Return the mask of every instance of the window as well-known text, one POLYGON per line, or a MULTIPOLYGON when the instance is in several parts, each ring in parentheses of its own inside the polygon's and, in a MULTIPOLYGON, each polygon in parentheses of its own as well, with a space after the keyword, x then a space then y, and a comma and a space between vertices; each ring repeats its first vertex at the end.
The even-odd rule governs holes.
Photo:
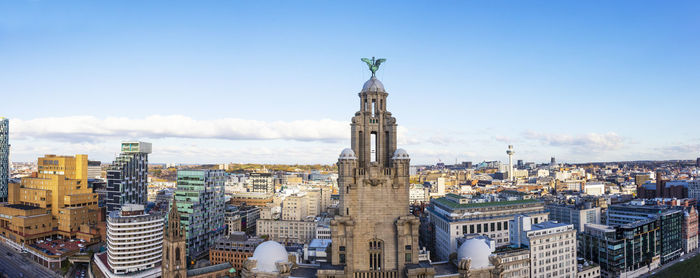
POLYGON ((372 132, 371 134, 371 138, 370 142, 371 146, 371 152, 370 154, 371 158, 371 162, 375 162, 378 160, 377 157, 378 156, 377 151, 377 142, 378 144, 377 138, 377 134, 376 132, 372 132))
POLYGON ((378 239, 374 239, 369 242, 369 262, 370 270, 381 270, 383 265, 382 257, 383 253, 383 242, 378 239))
POLYGON ((405 262, 411 262, 412 260, 412 254, 410 253, 406 253, 405 256, 405 262))

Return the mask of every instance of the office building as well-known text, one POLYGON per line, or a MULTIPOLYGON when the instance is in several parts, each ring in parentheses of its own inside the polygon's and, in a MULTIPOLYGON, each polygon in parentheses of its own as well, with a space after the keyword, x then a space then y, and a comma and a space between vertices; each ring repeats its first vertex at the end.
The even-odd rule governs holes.
POLYGON ((212 264, 230 263, 236 270, 236 272, 240 272, 243 268, 243 264, 247 258, 252 256, 256 247, 264 241, 262 238, 253 237, 253 238, 248 237, 244 232, 235 232, 226 236, 219 238, 209 252, 209 259, 212 264))
POLYGON ((152 147, 151 143, 141 142, 123 142, 121 145, 121 153, 112 163, 106 172, 107 185, 106 190, 107 194, 106 203, 107 214, 113 211, 118 211, 123 204, 146 204, 148 200, 148 155, 151 151, 152 147))
POLYGON ((249 183, 250 181, 251 192, 268 193, 268 194, 275 193, 275 189, 272 175, 269 173, 251 173, 248 179, 249 183))
POLYGON ((177 209, 180 215, 182 225, 186 236, 188 256, 193 259, 206 255, 209 249, 219 237, 223 236, 226 230, 224 214, 224 192, 225 172, 221 170, 178 170, 177 175, 177 188, 175 192, 175 198, 177 201, 177 209))
POLYGON ((583 232, 585 224, 601 224, 601 212, 600 207, 591 207, 590 203, 580 205, 552 204, 547 205, 547 209, 549 210, 549 220, 556 221, 564 223, 573 224, 575 229, 579 232, 583 232))
POLYGON ((6 202, 8 197, 8 187, 10 174, 10 170, 9 149, 9 119, 0 116, 0 202, 6 202))
POLYGON ((579 254, 586 259, 599 264, 601 269, 601 277, 611 278, 616 277, 636 277, 647 273, 657 268, 661 262, 661 232, 660 221, 652 218, 614 226, 595 224, 586 224, 584 232, 580 235, 579 254))
POLYGON ((542 201, 529 199, 525 200, 501 201, 490 202, 479 200, 472 200, 463 196, 448 193, 446 197, 432 200, 426 210, 429 216, 430 223, 434 226, 435 240, 434 244, 435 254, 439 260, 447 260, 450 254, 456 252, 458 246, 456 240, 466 234, 483 234, 494 240, 497 246, 509 245, 509 228, 508 223, 514 216, 524 214, 530 216, 534 224, 546 221, 550 218, 542 201))
POLYGON ((164 224, 164 214, 155 213, 151 214, 145 213, 143 205, 131 204, 124 204, 119 211, 114 211, 109 214, 107 221, 107 254, 95 254, 95 261, 100 271, 106 277, 122 277, 126 275, 130 277, 160 277, 161 268, 164 224))
POLYGON ((311 219, 299 220, 287 220, 265 219, 258 219, 256 224, 257 228, 256 232, 258 237, 266 237, 271 240, 284 243, 306 244, 315 238, 317 222, 312 217, 311 219))
POLYGON ((608 207, 607 214, 607 221, 608 225, 619 225, 626 224, 642 220, 655 219, 660 221, 659 225, 661 232, 660 238, 661 240, 661 263, 665 264, 676 259, 681 255, 683 248, 682 230, 683 218, 683 209, 656 205, 648 205, 643 202, 631 202, 629 203, 612 205, 608 207))
POLYGON ((530 251, 530 277, 576 277, 577 269, 577 246, 576 231, 572 224, 560 223, 549 221, 533 224, 532 217, 521 215, 515 217, 510 222, 511 227, 510 232, 510 241, 513 246, 526 246, 530 251))

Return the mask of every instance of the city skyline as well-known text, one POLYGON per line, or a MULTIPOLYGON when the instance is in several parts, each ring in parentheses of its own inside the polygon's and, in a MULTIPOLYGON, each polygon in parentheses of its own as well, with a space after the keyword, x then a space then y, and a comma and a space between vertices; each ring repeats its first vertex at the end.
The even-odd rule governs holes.
POLYGON ((693 159, 700 155, 700 132, 687 127, 694 117, 700 58, 697 54, 697 3, 635 5, 631 2, 601 3, 549 3, 546 10, 536 4, 430 4, 400 5, 385 2, 372 8, 348 4, 234 3, 204 6, 158 2, 133 4, 77 2, 73 5, 31 1, 0 3, 0 57, 4 66, 0 67, 1 115, 10 118, 10 140, 13 161, 32 161, 45 154, 71 155, 83 152, 106 163, 117 155, 120 141, 137 139, 153 143, 152 163, 195 163, 258 162, 275 163, 332 163, 349 140, 347 115, 357 110, 356 94, 370 75, 360 58, 375 56, 389 59, 377 74, 389 93, 390 109, 399 118, 398 145, 410 153, 413 165, 441 162, 494 160, 507 161, 506 146, 514 145, 516 160, 547 162, 552 155, 562 162, 693 159))

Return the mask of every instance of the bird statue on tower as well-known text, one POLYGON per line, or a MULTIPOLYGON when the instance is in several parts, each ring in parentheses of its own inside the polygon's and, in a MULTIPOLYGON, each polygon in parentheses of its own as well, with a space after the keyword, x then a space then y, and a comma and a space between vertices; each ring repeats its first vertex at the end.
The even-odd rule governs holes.
POLYGON ((372 73, 373 78, 374 77, 376 72, 381 64, 387 60, 384 58, 376 59, 375 61, 375 57, 372 57, 371 61, 369 58, 361 58, 361 60, 367 64, 369 68, 369 69, 372 73))

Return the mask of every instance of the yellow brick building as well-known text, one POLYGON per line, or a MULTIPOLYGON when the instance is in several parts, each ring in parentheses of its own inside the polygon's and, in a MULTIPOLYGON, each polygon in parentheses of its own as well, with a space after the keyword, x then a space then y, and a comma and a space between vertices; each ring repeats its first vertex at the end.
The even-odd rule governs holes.
POLYGON ((57 235, 70 238, 78 238, 90 242, 96 238, 90 227, 97 225, 98 195, 88 186, 87 173, 87 155, 65 156, 47 155, 38 159, 38 172, 30 177, 23 177, 20 184, 10 184, 8 191, 8 205, 0 207, 0 233, 6 238, 18 243, 31 243, 37 240, 57 235))

